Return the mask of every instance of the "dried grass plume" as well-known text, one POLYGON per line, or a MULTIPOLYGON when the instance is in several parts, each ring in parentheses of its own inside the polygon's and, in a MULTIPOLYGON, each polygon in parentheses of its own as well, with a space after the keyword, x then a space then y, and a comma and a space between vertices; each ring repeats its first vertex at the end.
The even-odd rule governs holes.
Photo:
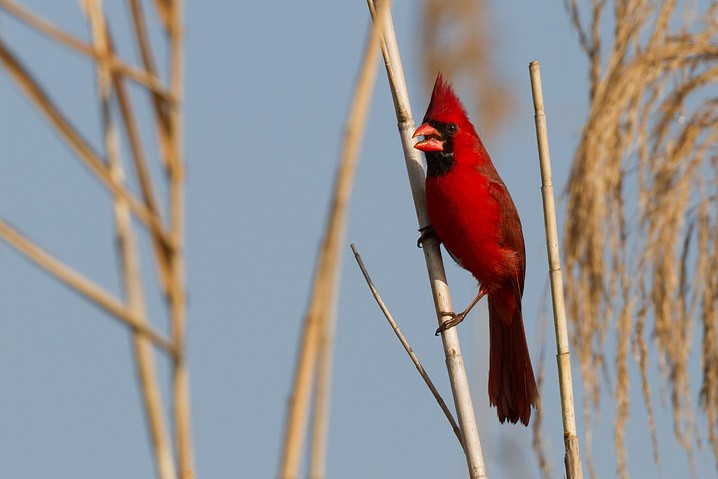
POLYGON ((677 6, 675 1, 584 2, 570 1, 568 8, 581 45, 589 60, 590 110, 574 160, 568 186, 568 208, 565 237, 568 306, 572 325, 573 349, 579 357, 585 391, 584 410, 588 424, 599 399, 598 371, 614 365, 615 441, 618 477, 627 478, 624 432, 629 413, 629 354, 635 361, 645 404, 632 412, 647 413, 655 460, 659 462, 652 401, 654 392, 647 378, 647 369, 657 363, 671 402, 675 437, 691 459, 700 440, 696 417, 698 403, 718 468, 718 349, 716 335, 718 295, 718 224, 716 216, 716 192, 718 188, 718 97, 714 86, 718 80, 718 4, 677 6), (699 376, 688 371, 688 359, 695 342, 694 328, 700 328, 702 373, 699 402, 691 396, 691 382, 699 376), (616 358, 607 359, 605 345, 608 334, 617 335, 616 358), (650 359, 647 341, 654 341, 658 356, 650 359))
POLYGON ((510 89, 498 74, 492 52, 495 51, 496 41, 490 20, 494 18, 487 3, 483 0, 424 0, 422 23, 421 47, 425 84, 429 90, 435 79, 437 72, 441 72, 455 84, 469 85, 479 126, 483 137, 496 137, 509 116, 513 106, 513 99, 510 89))

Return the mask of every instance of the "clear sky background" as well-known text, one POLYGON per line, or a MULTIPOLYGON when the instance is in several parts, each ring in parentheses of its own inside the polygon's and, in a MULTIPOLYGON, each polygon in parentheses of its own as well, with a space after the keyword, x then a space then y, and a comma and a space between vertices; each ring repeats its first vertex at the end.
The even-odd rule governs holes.
MULTIPOLYGON (((186 102, 188 343, 197 478, 270 478, 276 475, 286 409, 300 334, 349 101, 368 27, 366 2, 239 1, 186 3, 186 102)), ((451 397, 421 250, 416 248, 417 227, 384 69, 379 74, 358 170, 347 235, 337 331, 328 468, 328 478, 466 477, 465 461, 451 429, 373 301, 350 254, 349 241, 357 244, 382 296, 445 398, 451 397)), ((151 478, 155 472, 126 328, 52 279, 0 241, 0 478, 151 478)), ((562 1, 544 2, 494 2, 497 67, 514 95, 515 112, 502 136, 486 144, 522 216, 528 259, 524 308, 529 348, 538 371, 542 332, 547 335, 542 396, 546 412, 546 433, 555 478, 563 475, 563 446, 552 326, 542 327, 539 319, 548 279, 528 64, 533 59, 541 62, 555 184, 561 192, 587 111, 587 67, 562 1)), ((0 74, 0 215, 54 254, 119 295, 110 198, 31 107, 3 69, 0 74)), ((41 79, 55 100, 101 152, 93 66, 87 60, 53 45, 0 11, 0 35, 41 79)), ((500 425, 486 398, 487 315, 484 301, 460 327, 489 477, 538 477, 531 432, 522 426, 500 425)), ((631 477, 687 477, 687 458, 673 438, 671 417, 665 391, 654 399, 662 465, 654 466, 635 364, 630 363, 631 415, 625 438, 631 477)), ((430 93, 420 76, 419 2, 396 1, 394 16, 415 118, 423 116, 430 93)), ((615 477, 612 398, 604 388, 600 420, 593 433, 594 464, 600 477, 615 477)), ((75 2, 22 2, 78 36, 89 38, 88 27, 75 2)), ((123 56, 140 63, 130 40, 124 2, 106 2, 123 56)), ((463 305, 475 295, 475 283, 468 273, 446 261, 454 304, 463 305)), ((696 477, 715 477, 714 460, 707 452, 696 456, 696 477)), ((155 326, 166 327, 158 295, 148 298, 155 326)), ((694 399, 698 388, 699 350, 692 351, 694 399)), ((573 365, 578 408, 583 398, 578 367, 573 365)), ((581 410, 577 409, 582 451, 586 448, 581 410)), ((479 130, 493 119, 472 117, 479 130)), ((660 391, 654 364, 650 377, 655 391, 660 391)), ((145 284, 153 284, 151 268, 145 268, 145 284)), ((159 372, 169 372, 168 363, 159 360, 159 372)), ((152 147, 153 133, 149 128, 144 139, 152 147)), ((610 334, 608 358, 612 358, 614 338, 610 334)))

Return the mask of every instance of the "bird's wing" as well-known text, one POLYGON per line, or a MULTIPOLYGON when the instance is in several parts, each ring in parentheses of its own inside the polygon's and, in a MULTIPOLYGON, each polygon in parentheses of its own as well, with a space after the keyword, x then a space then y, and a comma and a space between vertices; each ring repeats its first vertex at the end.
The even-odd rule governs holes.
POLYGON ((519 268, 512 280, 512 284, 520 299, 522 295, 525 276, 525 268, 526 264, 525 255, 525 247, 521 225, 518 213, 509 193, 505 185, 500 181, 491 181, 489 185, 489 194, 496 202, 499 208, 499 218, 498 239, 500 247, 513 252, 518 256, 519 260, 518 264, 519 268))

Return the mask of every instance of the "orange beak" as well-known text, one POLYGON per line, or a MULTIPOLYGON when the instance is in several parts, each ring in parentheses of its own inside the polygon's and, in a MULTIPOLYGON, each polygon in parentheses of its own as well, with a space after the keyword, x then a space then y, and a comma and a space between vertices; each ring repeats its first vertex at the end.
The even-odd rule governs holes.
POLYGON ((444 148, 441 134, 432 126, 428 123, 424 123, 417 128, 412 137, 413 138, 420 136, 424 136, 424 140, 417 142, 413 147, 423 152, 438 151, 443 151, 444 148))

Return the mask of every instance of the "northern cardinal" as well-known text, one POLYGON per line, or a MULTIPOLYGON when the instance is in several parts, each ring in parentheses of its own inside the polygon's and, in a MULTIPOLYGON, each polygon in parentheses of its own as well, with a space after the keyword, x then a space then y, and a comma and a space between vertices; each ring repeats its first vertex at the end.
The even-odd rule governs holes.
POLYGON ((471 123, 461 102, 448 82, 439 74, 433 89, 431 100, 421 125, 415 130, 414 137, 423 136, 423 140, 416 143, 415 148, 424 152, 427 160, 426 203, 432 230, 423 232, 420 242, 434 233, 459 265, 473 274, 479 283, 479 293, 463 313, 441 312, 452 319, 443 322, 437 334, 460 323, 469 311, 484 295, 488 296, 490 343, 490 359, 488 389, 490 403, 496 406, 499 420, 528 425, 531 413, 530 406, 537 407, 538 395, 523 325, 521 306, 525 272, 525 250, 521 224, 516 208, 506 187, 496 170, 482 142, 471 123))

